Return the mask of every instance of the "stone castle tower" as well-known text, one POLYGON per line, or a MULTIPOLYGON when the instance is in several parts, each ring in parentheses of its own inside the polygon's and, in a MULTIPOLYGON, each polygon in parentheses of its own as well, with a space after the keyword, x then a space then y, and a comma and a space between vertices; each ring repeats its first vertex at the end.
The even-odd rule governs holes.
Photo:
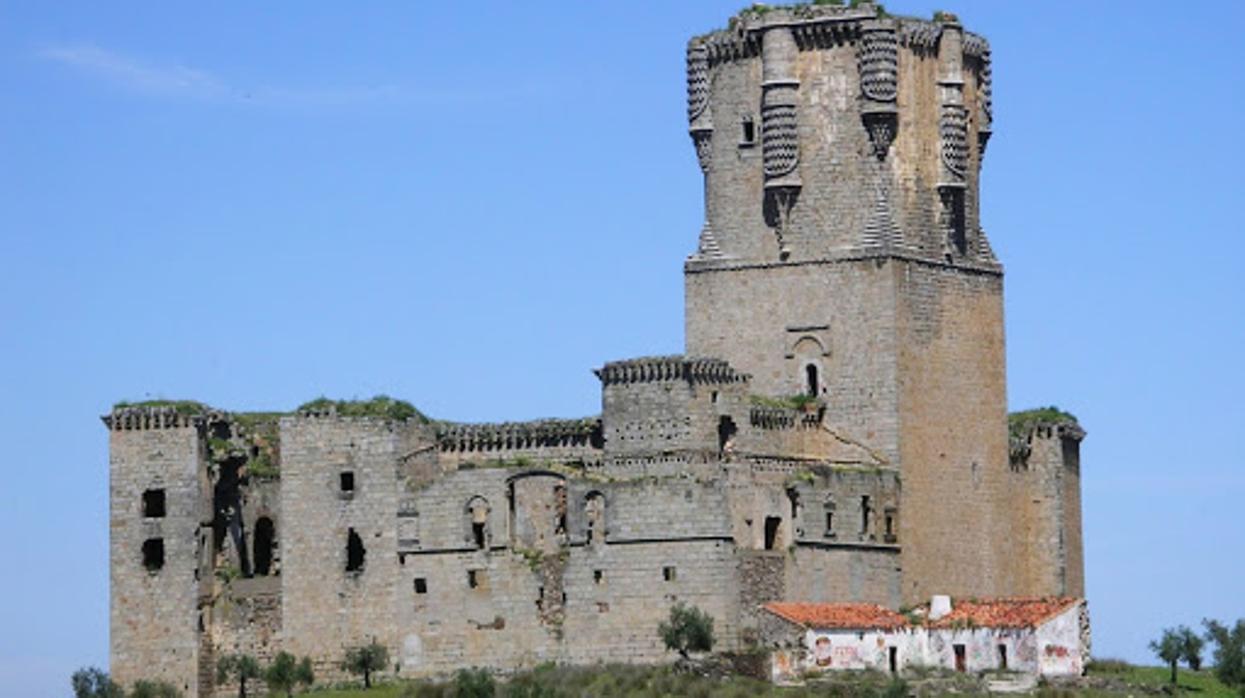
POLYGON ((1005 495, 1007 451, 1002 272, 978 220, 979 172, 991 128, 991 70, 988 44, 947 15, 932 23, 876 18, 871 8, 826 21, 811 7, 796 7, 740 16, 730 29, 691 41, 688 52, 689 127, 705 177, 706 220, 697 252, 686 263, 687 353, 721 357, 753 377, 755 389, 764 394, 812 393, 826 402, 828 425, 863 439, 883 453, 904 477, 904 599, 913 602, 937 591, 985 596, 1027 589, 1027 558, 1018 555, 1005 495))
POLYGON ((267 659, 281 649, 313 658, 321 677, 334 678, 346 647, 375 639, 390 648, 399 676, 427 676, 471 665, 512 668, 547 662, 658 661, 667 658, 654 630, 674 602, 692 603, 714 615, 723 650, 748 648, 758 639, 758 604, 770 601, 868 601, 896 608, 942 593, 962 596, 1083 595, 1078 448, 1084 431, 1062 413, 1029 413, 1009 423, 1006 407, 1001 269, 980 226, 978 174, 991 128, 990 47, 946 14, 927 20, 883 16, 869 2, 854 8, 818 5, 743 11, 726 29, 692 39, 687 50, 689 123, 705 184, 705 220, 696 251, 685 263, 687 355, 610 362, 596 371, 602 387, 601 414, 580 419, 473 425, 430 420, 402 402, 310 403, 290 413, 235 414, 192 402, 119 405, 103 419, 110 430, 112 672, 120 681, 164 677, 197 697, 229 692, 215 681, 216 658, 239 650, 267 659))

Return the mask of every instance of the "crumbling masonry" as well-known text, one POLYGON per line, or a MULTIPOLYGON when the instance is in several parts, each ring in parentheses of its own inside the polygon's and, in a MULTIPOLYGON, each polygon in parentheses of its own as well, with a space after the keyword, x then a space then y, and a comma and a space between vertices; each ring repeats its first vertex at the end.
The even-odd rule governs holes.
POLYGON ((723 649, 744 649, 757 638, 759 605, 771 601, 861 601, 896 607, 940 593, 960 596, 1083 595, 1077 424, 1064 416, 1029 420, 1009 439, 1005 389, 1002 270, 979 223, 979 171, 992 126, 990 48, 947 14, 933 21, 886 17, 864 2, 857 7, 807 6, 743 12, 725 29, 692 39, 687 50, 689 128, 705 183, 705 222, 686 266, 686 355, 612 362, 595 371, 603 386, 600 417, 507 424, 459 424, 433 421, 389 402, 360 407, 317 403, 290 414, 235 414, 191 403, 120 406, 107 415, 111 457, 111 669, 118 681, 160 677, 199 697, 215 694, 215 658, 241 650, 267 659, 281 649, 313 658, 321 677, 333 678, 345 647, 375 639, 390 648, 395 671, 404 676, 440 674, 468 665, 514 668, 546 662, 659 661, 667 658, 654 629, 677 600, 712 613, 723 649))

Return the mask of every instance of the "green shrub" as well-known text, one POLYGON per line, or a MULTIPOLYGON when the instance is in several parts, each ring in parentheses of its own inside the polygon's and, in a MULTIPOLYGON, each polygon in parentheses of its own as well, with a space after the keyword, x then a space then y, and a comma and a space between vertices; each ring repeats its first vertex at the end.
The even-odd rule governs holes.
POLYGON ((452 695, 456 698, 493 698, 496 693, 496 685, 492 676, 486 669, 460 669, 455 677, 452 695))
POLYGON ((710 652, 715 644, 713 617, 694 606, 688 606, 679 601, 671 608, 668 620, 661 623, 658 628, 658 633, 667 649, 677 651, 682 657, 687 658, 690 652, 710 652))

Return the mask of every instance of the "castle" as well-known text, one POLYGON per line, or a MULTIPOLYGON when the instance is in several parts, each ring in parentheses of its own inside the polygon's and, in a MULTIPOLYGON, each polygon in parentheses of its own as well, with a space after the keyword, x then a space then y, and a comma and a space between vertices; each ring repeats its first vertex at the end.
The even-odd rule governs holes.
POLYGON ((120 404, 103 418, 110 432, 111 670, 118 681, 165 678, 194 696, 214 695, 216 658, 241 650, 266 659, 281 650, 312 657, 321 677, 334 677, 345 648, 375 639, 386 646, 400 676, 439 675, 467 665, 512 668, 547 662, 658 661, 669 658, 654 631, 676 601, 711 613, 722 649, 743 649, 756 642, 761 606, 769 602, 870 602, 896 608, 944 594, 962 597, 1083 595, 1078 424, 1060 413, 1035 412, 1008 425, 1001 269, 979 221, 979 173, 991 131, 991 56, 988 42, 942 12, 930 20, 890 17, 866 1, 855 7, 819 5, 744 10, 724 29, 691 39, 687 49, 688 120, 704 183, 704 225, 686 263, 686 355, 616 361, 595 370, 602 387, 602 413, 582 419, 481 425, 432 421, 400 402, 313 403, 286 414, 229 413, 195 403, 120 404))

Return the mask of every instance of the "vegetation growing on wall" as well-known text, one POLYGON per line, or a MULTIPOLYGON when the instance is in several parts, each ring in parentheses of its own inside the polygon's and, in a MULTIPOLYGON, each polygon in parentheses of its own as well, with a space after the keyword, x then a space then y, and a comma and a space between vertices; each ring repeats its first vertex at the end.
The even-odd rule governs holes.
POLYGON ((409 402, 392 398, 385 395, 378 395, 368 400, 332 400, 323 396, 299 406, 296 411, 300 413, 311 412, 333 412, 340 416, 349 417, 370 417, 401 421, 414 419, 421 423, 430 423, 429 419, 409 402))
POLYGON ((1033 428, 1042 425, 1078 424, 1077 417, 1054 406, 1045 407, 1015 412, 1008 414, 1009 435, 1013 440, 1026 438, 1033 428))
POLYGON ((113 411, 138 408, 172 408, 179 414, 185 416, 191 416, 208 413, 211 409, 209 406, 199 402, 190 400, 178 400, 154 399, 150 400, 132 402, 128 401, 119 401, 113 405, 113 411))

